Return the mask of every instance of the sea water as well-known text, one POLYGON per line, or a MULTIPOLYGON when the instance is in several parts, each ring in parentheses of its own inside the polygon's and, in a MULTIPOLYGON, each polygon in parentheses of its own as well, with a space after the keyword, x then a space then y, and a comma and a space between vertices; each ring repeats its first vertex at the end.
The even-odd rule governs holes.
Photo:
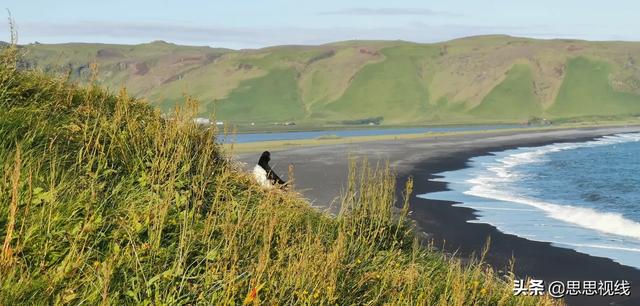
POLYGON ((601 137, 592 141, 554 144, 538 147, 527 147, 492 153, 491 155, 472 158, 469 162, 469 167, 461 170, 439 173, 441 177, 435 180, 448 182, 450 191, 419 195, 426 198, 454 201, 459 205, 477 210, 478 219, 471 221, 491 224, 504 233, 512 234, 531 240, 551 242, 555 246, 570 248, 583 253, 608 258, 625 265, 640 268, 640 132, 601 137))

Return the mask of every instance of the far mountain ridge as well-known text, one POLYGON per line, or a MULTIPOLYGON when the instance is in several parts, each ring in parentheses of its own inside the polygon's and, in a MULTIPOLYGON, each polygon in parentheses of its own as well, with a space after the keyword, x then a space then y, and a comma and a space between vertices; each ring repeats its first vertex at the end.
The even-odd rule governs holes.
POLYGON ((382 117, 382 124, 413 124, 491 122, 523 122, 541 118, 568 118, 588 116, 640 115, 640 42, 597 42, 569 39, 544 40, 495 35, 462 38, 439 43, 417 43, 401 41, 345 41, 313 46, 301 45, 275 46, 259 49, 236 50, 155 42, 137 45, 91 44, 32 44, 23 46, 23 66, 53 73, 70 73, 72 79, 87 82, 91 77, 90 65, 95 62, 98 67, 97 81, 115 90, 123 86, 134 95, 147 97, 149 101, 166 111, 183 102, 185 93, 201 101, 201 115, 205 117, 215 113, 217 119, 229 122, 312 122, 316 123, 341 122, 382 117))

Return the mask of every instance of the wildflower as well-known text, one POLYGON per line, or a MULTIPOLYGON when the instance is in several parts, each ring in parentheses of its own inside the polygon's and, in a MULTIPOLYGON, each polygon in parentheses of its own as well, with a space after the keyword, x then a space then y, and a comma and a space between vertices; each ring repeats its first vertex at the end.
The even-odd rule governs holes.
POLYGON ((487 290, 486 288, 482 288, 480 291, 481 295, 486 295, 488 291, 487 290))
POLYGON ((248 293, 243 303, 243 305, 247 305, 251 303, 256 300, 257 296, 257 291, 256 287, 253 287, 248 293))

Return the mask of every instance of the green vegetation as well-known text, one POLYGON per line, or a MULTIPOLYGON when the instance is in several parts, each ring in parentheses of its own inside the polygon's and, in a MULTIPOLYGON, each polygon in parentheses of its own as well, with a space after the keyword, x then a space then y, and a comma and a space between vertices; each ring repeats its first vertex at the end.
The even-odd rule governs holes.
POLYGON ((569 40, 540 40, 494 35, 467 38, 433 44, 421 44, 391 41, 352 41, 316 46, 283 46, 252 50, 233 50, 182 46, 161 42, 130 46, 98 44, 27 45, 20 48, 24 55, 20 66, 55 73, 70 73, 71 79, 89 83, 91 77, 91 63, 98 65, 97 81, 114 92, 123 85, 135 96, 148 98, 149 102, 167 113, 175 106, 183 104, 185 92, 200 101, 199 116, 209 117, 215 112, 219 120, 245 126, 251 123, 268 126, 276 122, 294 121, 298 124, 320 127, 344 121, 354 121, 383 116, 382 125, 417 125, 457 123, 522 122, 534 117, 579 120, 581 116, 637 114, 640 102, 640 58, 640 42, 593 42, 569 40))
POLYGON ((341 213, 335 219, 313 209, 296 193, 263 190, 229 161, 216 143, 214 130, 197 128, 190 119, 197 107, 190 101, 167 120, 143 101, 132 98, 122 90, 115 96, 93 83, 84 88, 67 80, 16 69, 15 48, 10 48, 0 56, 0 204, 0 304, 254 304, 319 304, 323 305, 378 304, 413 305, 551 305, 555 302, 545 297, 513 297, 511 277, 501 278, 478 260, 465 263, 419 244, 407 221, 406 194, 403 209, 395 214, 394 203, 395 179, 386 166, 374 171, 365 164, 358 173, 353 166, 341 213))
POLYGON ((326 106, 325 111, 334 113, 330 118, 365 118, 379 116, 400 122, 412 122, 421 117, 427 112, 429 101, 429 96, 423 76, 416 59, 424 55, 429 49, 408 46, 384 49, 382 53, 386 59, 382 62, 368 65, 358 72, 342 97, 326 106))
POLYGON ((582 117, 574 119, 566 119, 554 120, 554 124, 550 125, 544 124, 535 126, 535 119, 532 126, 525 129, 521 128, 494 130, 465 131, 410 134, 386 135, 339 137, 335 138, 329 137, 320 137, 313 139, 290 140, 251 142, 245 143, 226 144, 227 148, 232 148, 234 153, 262 152, 267 145, 271 151, 283 150, 300 147, 326 146, 349 143, 356 143, 376 141, 417 139, 424 140, 441 137, 454 136, 475 135, 478 137, 493 136, 497 133, 502 134, 507 134, 517 132, 524 132, 545 131, 580 128, 610 127, 636 125, 640 125, 640 118, 627 116, 622 117, 618 116, 597 116, 595 117, 582 117))
POLYGON ((304 110, 302 102, 296 90, 291 90, 296 87, 295 71, 289 69, 285 70, 274 70, 262 77, 241 82, 239 87, 232 92, 227 99, 211 104, 213 113, 222 118, 226 118, 230 120, 241 120, 265 122, 293 121, 304 117, 304 110))
POLYGON ((537 101, 534 93, 532 72, 528 66, 523 64, 519 64, 514 66, 507 74, 505 80, 497 86, 485 97, 481 103, 470 112, 475 115, 483 118, 509 120, 518 120, 525 121, 542 113, 542 106, 537 101))
POLYGON ((566 75, 555 102, 549 110, 549 113, 557 117, 568 117, 575 116, 640 114, 640 100, 637 95, 616 91, 610 86, 609 77, 611 70, 610 65, 605 62, 592 60, 582 57, 572 59, 568 62, 566 75))

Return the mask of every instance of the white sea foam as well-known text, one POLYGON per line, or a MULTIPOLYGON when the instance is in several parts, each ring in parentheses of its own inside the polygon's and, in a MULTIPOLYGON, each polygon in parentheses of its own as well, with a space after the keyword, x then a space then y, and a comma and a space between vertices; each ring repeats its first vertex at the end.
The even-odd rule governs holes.
POLYGON ((521 211, 527 212, 537 211, 533 209, 514 208, 494 207, 479 206, 465 205, 468 207, 473 209, 482 210, 486 210, 505 211, 521 211))
POLYGON ((562 143, 533 148, 524 152, 514 153, 498 159, 493 163, 489 163, 484 165, 488 173, 480 174, 466 181, 473 186, 463 193, 475 196, 523 204, 537 208, 545 212, 549 217, 586 228, 610 234, 640 239, 640 223, 627 219, 618 213, 604 212, 588 208, 557 204, 520 196, 503 188, 501 183, 516 181, 522 175, 511 169, 516 166, 544 161, 548 153, 581 148, 608 145, 613 145, 621 143, 640 141, 640 133, 607 136, 591 141, 579 143, 562 143))
POLYGON ((640 223, 625 218, 621 215, 616 213, 602 212, 593 209, 566 205, 562 205, 511 195, 507 193, 498 191, 478 185, 476 185, 464 193, 476 196, 504 201, 519 203, 535 207, 546 212, 549 217, 587 228, 607 233, 612 234, 640 239, 640 223))
POLYGON ((560 243, 572 247, 584 247, 588 248, 605 249, 620 251, 622 251, 635 252, 640 253, 640 248, 634 248, 615 246, 608 245, 588 244, 560 243))

